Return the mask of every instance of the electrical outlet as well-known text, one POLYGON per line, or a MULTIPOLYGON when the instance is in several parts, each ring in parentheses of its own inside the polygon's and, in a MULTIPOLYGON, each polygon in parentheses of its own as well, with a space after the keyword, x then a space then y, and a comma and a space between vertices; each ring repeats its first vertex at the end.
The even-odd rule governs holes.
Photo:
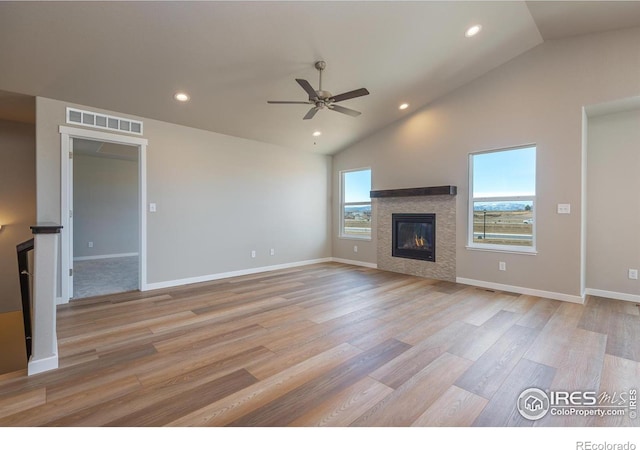
POLYGON ((354 253, 357 253, 358 251, 358 246, 356 245, 354 245, 353 249, 354 253))
POLYGON ((273 256, 275 255, 275 249, 271 248, 273 249, 270 249, 270 255, 273 256))
POLYGON ((156 203, 150 203, 149 206, 149 212, 155 212, 157 211, 157 207, 156 203))
POLYGON ((256 252, 257 251, 253 250, 251 252, 251 258, 255 258, 256 256, 256 252))
POLYGON ((628 272, 628 278, 633 280, 637 280, 638 278, 638 270, 636 269, 629 269, 628 272))
POLYGON ((506 262, 499 262, 499 270, 502 271, 506 271, 506 262))
POLYGON ((94 244, 92 241, 89 241, 88 244, 88 248, 93 248, 94 244))

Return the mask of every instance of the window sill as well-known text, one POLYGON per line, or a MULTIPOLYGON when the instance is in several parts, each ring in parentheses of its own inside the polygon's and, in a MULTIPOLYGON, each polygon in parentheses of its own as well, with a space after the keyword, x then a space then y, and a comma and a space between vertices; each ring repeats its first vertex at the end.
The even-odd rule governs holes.
POLYGON ((372 239, 371 237, 350 236, 346 235, 340 235, 339 234, 338 239, 349 240, 369 241, 373 240, 372 239))
POLYGON ((539 253, 534 249, 529 250, 527 249, 508 249, 485 247, 479 247, 466 245, 465 247, 467 250, 485 252, 501 253, 516 254, 530 256, 535 256, 539 253))

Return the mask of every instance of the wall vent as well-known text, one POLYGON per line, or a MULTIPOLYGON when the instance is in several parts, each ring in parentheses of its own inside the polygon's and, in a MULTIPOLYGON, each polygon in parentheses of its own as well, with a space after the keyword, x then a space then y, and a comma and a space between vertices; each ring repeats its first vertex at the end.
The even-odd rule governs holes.
POLYGON ((139 135, 143 135, 143 122, 124 118, 87 111, 67 107, 66 112, 66 123, 73 124, 96 128, 128 133, 139 135))

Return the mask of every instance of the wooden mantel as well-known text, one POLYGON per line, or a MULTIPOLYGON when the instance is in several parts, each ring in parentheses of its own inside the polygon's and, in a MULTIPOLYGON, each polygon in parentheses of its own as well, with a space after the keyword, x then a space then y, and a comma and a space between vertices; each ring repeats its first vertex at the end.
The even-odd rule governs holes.
POLYGON ((423 187, 399 189, 370 191, 370 198, 377 198, 402 197, 419 196, 449 195, 453 196, 457 195, 457 186, 446 185, 448 186, 423 187))

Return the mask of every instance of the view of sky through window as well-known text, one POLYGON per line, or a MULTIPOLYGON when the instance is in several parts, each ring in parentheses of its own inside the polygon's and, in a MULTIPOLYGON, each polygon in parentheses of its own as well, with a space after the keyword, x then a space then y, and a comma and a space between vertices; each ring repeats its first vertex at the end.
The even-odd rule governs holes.
POLYGON ((473 155, 473 197, 477 198, 484 197, 496 197, 531 196, 535 195, 535 187, 536 147, 530 147, 504 151, 477 154, 473 155))
POLYGON ((345 203, 362 202, 370 202, 371 180, 371 169, 363 170, 348 172, 344 172, 345 197, 344 199, 345 203))

